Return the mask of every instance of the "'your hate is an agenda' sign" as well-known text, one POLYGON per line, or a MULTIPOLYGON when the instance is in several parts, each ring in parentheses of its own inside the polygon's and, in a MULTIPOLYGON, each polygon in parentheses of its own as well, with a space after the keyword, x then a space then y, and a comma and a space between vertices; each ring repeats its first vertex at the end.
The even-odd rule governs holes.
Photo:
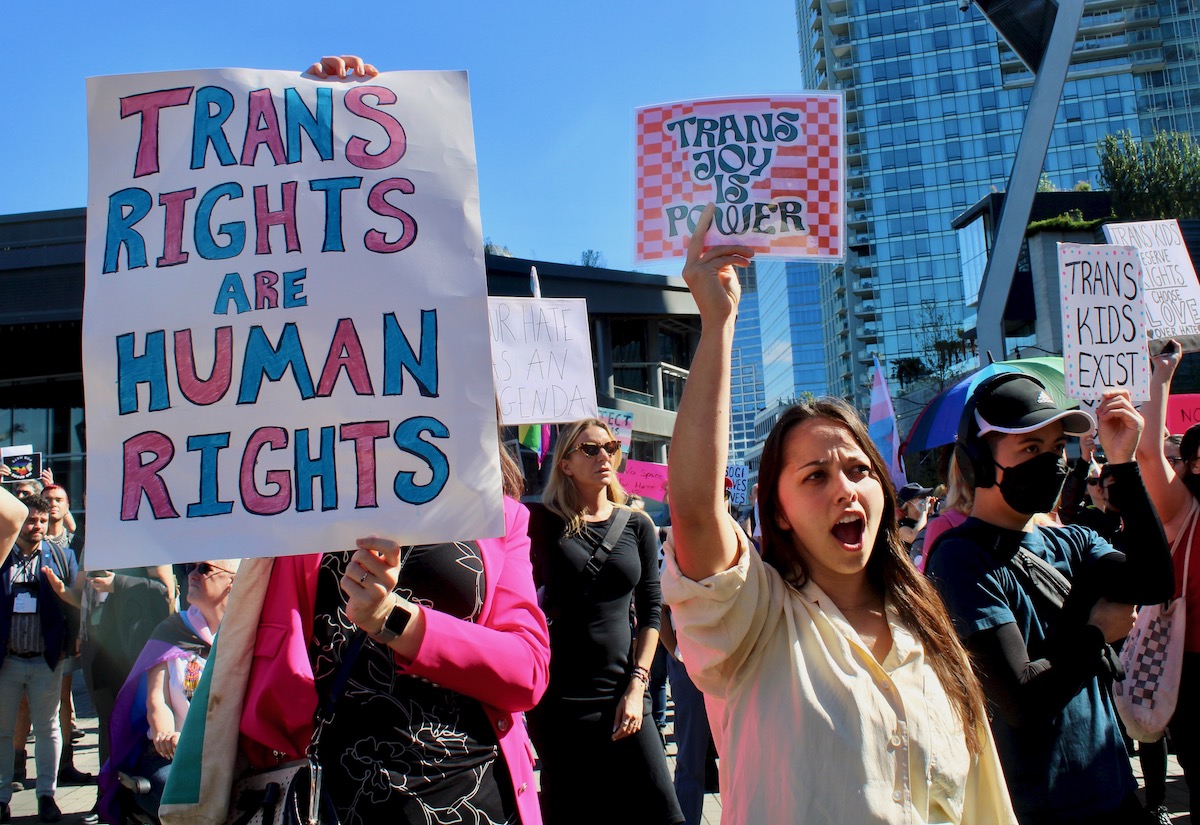
POLYGON ((215 70, 90 78, 87 89, 90 156, 84 350, 88 426, 89 568, 138 565, 226 556, 265 556, 352 548, 355 537, 376 533, 407 542, 480 538, 504 533, 474 146, 466 75, 453 72, 408 72, 325 82, 288 71, 215 70))

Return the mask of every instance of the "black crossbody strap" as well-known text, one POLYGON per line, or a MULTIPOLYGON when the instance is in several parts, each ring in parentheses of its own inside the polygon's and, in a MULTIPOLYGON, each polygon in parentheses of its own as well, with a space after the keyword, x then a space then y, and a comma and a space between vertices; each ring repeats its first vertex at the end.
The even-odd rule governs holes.
POLYGON ((585 566, 585 571, 593 578, 597 575, 600 569, 610 555, 616 543, 619 539, 629 521, 631 511, 624 509, 616 509, 613 521, 604 536, 599 547, 594 551, 585 566))
POLYGON ((1071 590, 1071 583, 1058 569, 1042 558, 1021 546, 1008 564, 1028 594, 1039 596, 1053 607, 1061 610, 1071 590))

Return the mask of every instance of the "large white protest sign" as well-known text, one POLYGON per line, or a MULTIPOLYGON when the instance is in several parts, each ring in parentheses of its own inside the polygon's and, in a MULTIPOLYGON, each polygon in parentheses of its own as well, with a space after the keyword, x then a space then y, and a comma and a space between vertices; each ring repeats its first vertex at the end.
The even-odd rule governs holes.
POLYGON ((1066 390, 1069 397, 1096 400, 1108 389, 1128 389, 1135 403, 1148 399, 1149 363, 1145 332, 1146 326, 1140 262, 1136 249, 1124 246, 1058 243, 1058 249, 1066 390))
POLYGON ((121 567, 229 556, 258 556, 352 549, 358 536, 381 534, 407 543, 497 536, 504 530, 473 133, 465 72, 391 73, 368 79, 320 81, 291 72, 215 70, 90 78, 87 87, 90 163, 83 342, 88 431, 88 567, 121 567))
POLYGON ((500 297, 489 297, 492 366, 501 420, 504 425, 569 422, 598 414, 586 303, 585 299, 500 297))
POLYGON ((1110 244, 1136 247, 1141 261, 1148 337, 1159 345, 1152 348, 1156 353, 1167 339, 1176 339, 1188 350, 1200 346, 1200 285, 1177 220, 1166 220, 1104 224, 1103 231, 1110 244))

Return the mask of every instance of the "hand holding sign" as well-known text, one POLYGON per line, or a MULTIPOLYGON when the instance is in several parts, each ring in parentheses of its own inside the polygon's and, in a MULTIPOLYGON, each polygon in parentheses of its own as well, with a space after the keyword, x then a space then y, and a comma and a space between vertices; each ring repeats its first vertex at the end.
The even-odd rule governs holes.
POLYGON ((1103 399, 1097 409, 1098 426, 1100 441, 1110 462, 1115 464, 1132 462, 1144 424, 1144 419, 1132 403, 1129 391, 1125 390, 1105 392, 1103 399))
POLYGON ((344 55, 342 56, 327 56, 311 65, 307 72, 325 80, 332 76, 345 79, 349 74, 355 74, 361 77, 375 77, 379 71, 371 64, 365 63, 360 57, 353 55, 344 55))
POLYGON ((740 297, 741 287, 734 267, 748 267, 754 252, 748 246, 726 245, 704 249, 704 236, 712 222, 716 205, 708 204, 697 223, 696 230, 689 241, 687 258, 682 275, 699 309, 703 324, 719 323, 735 317, 740 297))
POLYGON ((1161 351, 1150 359, 1152 367, 1151 382, 1161 385, 1169 386, 1175 372, 1182 358, 1183 352, 1177 341, 1170 339, 1161 351))

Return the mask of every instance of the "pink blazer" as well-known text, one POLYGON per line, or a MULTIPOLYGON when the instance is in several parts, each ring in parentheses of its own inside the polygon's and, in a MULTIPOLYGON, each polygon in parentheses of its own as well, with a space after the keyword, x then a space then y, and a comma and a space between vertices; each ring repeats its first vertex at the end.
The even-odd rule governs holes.
MULTIPOLYGON (((533 769, 533 757, 522 713, 536 705, 547 687, 550 650, 546 620, 536 601, 529 554, 528 511, 516 500, 504 498, 506 529, 504 538, 479 540, 486 580, 485 598, 478 623, 467 622, 425 607, 426 634, 413 662, 396 661, 397 668, 481 701, 493 726, 509 771, 523 825, 541 823, 533 769)), ((309 651, 321 554, 277 558, 260 619, 240 727, 241 748, 255 767, 264 768, 302 757, 310 741, 316 698, 309 651)))

